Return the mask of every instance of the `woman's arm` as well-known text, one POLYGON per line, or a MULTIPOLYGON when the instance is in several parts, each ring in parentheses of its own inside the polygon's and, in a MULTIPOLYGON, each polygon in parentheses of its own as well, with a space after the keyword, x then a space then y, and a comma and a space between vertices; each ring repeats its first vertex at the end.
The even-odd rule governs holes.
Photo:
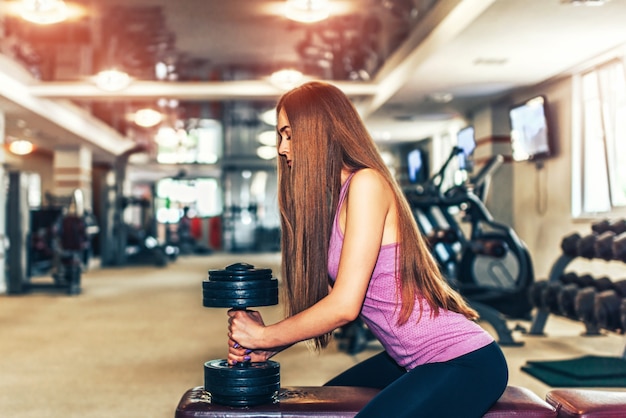
POLYGON ((340 215, 340 224, 345 224, 344 239, 337 278, 330 294, 311 307, 297 314, 272 325, 265 326, 252 318, 244 311, 230 311, 230 338, 245 347, 255 349, 271 349, 275 347, 283 347, 327 333, 352 321, 358 317, 379 252, 385 231, 386 219, 393 201, 393 193, 383 178, 372 169, 364 169, 357 172, 351 180, 348 197, 344 204, 345 216, 340 215))

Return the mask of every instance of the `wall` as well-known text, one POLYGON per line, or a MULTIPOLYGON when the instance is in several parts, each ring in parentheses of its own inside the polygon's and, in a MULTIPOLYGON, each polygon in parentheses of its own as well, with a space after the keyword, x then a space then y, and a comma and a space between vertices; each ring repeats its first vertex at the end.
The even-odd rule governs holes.
MULTIPOLYGON (((549 108, 549 118, 556 154, 539 165, 532 162, 509 162, 504 165, 504 172, 498 172, 499 183, 493 185, 492 200, 489 205, 496 219, 510 219, 515 230, 528 247, 533 261, 536 280, 547 278, 554 262, 561 254, 560 244, 563 237, 574 232, 586 235, 590 233, 592 220, 573 219, 571 206, 572 198, 572 86, 571 77, 566 76, 542 84, 518 91, 505 100, 485 108, 476 110, 474 120, 477 126, 484 129, 487 124, 484 119, 499 113, 498 119, 508 121, 505 112, 511 104, 518 103, 540 94, 546 97, 549 108), (513 193, 508 195, 507 188, 513 193)), ((624 278, 624 264, 618 262, 590 261, 577 259, 567 268, 580 274, 589 273, 597 277, 606 275, 614 280, 624 278)), ((500 134, 491 119, 492 136, 500 134)))

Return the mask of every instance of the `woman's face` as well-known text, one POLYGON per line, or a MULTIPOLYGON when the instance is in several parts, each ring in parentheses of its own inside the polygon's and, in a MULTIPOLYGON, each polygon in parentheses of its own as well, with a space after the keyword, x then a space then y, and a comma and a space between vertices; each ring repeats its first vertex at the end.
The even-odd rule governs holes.
POLYGON ((291 145, 291 128, 289 122, 284 110, 282 108, 278 115, 277 122, 277 131, 280 138, 278 149, 278 154, 285 158, 286 158, 287 165, 291 168, 292 164, 291 145))

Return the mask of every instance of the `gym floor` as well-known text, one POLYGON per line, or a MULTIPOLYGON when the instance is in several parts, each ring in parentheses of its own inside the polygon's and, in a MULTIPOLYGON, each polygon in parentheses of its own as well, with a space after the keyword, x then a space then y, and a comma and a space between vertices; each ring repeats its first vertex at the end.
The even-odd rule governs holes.
MULTIPOLYGON (((226 309, 204 308, 202 304, 202 283, 209 269, 221 269, 235 262, 246 262, 260 268, 272 268, 277 277, 280 266, 279 254, 266 254, 215 254, 208 256, 185 256, 161 269, 150 266, 101 269, 96 265, 82 275, 82 294, 76 296, 50 291, 40 291, 18 296, 0 295, 0 416, 24 418, 37 417, 107 417, 130 417, 173 418, 176 405, 186 390, 203 384, 203 362, 224 357, 226 350, 226 309)), ((510 369, 509 384, 527 387, 542 397, 551 388, 521 371, 520 367, 528 360, 569 359, 588 354, 621 356, 625 345, 624 337, 614 334, 592 337, 581 336, 584 329, 581 323, 550 315, 545 330, 546 336, 529 336, 520 331, 514 331, 514 338, 524 345, 503 347, 510 369)), ((381 347, 373 341, 362 353, 351 355, 339 350, 336 342, 319 354, 308 350, 306 344, 299 344, 274 358, 281 364, 281 386, 317 386, 359 361, 379 352, 381 347)), ((278 321, 284 312, 280 306, 260 308, 267 323, 278 321)), ((530 322, 514 321, 509 326, 530 327, 530 322)), ((46 276, 33 281, 52 282, 46 276)), ((489 324, 484 323, 485 328, 493 333, 489 324)))

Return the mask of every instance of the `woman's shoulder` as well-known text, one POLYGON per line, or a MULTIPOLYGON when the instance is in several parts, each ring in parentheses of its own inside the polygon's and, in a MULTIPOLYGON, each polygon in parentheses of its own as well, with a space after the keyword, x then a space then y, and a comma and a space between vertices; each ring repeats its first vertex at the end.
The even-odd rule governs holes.
POLYGON ((363 168, 353 173, 349 188, 352 190, 358 189, 356 190, 372 191, 389 189, 389 186, 386 180, 382 174, 376 170, 371 168, 363 168))

